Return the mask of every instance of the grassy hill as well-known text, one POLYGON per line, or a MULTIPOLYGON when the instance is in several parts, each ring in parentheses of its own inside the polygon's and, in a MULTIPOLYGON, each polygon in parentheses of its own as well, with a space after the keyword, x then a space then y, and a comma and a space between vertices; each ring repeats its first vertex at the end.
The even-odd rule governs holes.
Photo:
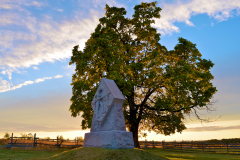
POLYGON ((93 148, 76 148, 78 149, 74 149, 66 151, 65 151, 59 154, 57 154, 47 159, 50 160, 58 160, 58 159, 70 160, 74 159, 75 160, 166 160, 166 158, 163 158, 159 156, 151 154, 145 151, 138 149, 119 149, 115 150, 113 149, 93 148))

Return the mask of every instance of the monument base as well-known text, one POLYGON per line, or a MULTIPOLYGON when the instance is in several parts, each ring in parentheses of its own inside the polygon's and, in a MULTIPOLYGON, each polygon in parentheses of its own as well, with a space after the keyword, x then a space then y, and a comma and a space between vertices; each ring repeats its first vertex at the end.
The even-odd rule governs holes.
POLYGON ((133 149, 134 147, 133 137, 132 132, 122 131, 98 131, 100 132, 95 132, 85 133, 84 142, 83 148, 84 147, 95 147, 102 148, 115 149, 126 148, 133 149))

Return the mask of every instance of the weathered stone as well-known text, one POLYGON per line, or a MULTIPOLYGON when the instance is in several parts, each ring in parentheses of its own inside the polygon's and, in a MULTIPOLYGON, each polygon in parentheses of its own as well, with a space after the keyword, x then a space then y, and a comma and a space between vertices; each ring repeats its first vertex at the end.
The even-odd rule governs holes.
POLYGON ((111 148, 115 149, 122 148, 134 148, 133 139, 132 133, 126 131, 125 121, 123 115, 122 106, 125 100, 125 99, 121 92, 113 80, 105 79, 103 78, 100 83, 96 93, 92 102, 92 107, 94 111, 92 122, 91 132, 85 134, 84 143, 84 147, 90 147, 111 148))
POLYGON ((101 132, 96 132, 86 133, 85 135, 84 142, 84 146, 82 147, 95 147, 112 149, 131 148, 133 148, 133 137, 131 132, 121 131, 99 131, 101 132))

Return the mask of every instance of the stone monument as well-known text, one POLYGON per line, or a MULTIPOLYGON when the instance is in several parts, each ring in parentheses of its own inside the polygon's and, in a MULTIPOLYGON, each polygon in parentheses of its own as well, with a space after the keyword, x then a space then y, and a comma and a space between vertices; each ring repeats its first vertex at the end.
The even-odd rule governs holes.
POLYGON ((133 137, 132 132, 127 132, 126 129, 124 117, 122 107, 125 99, 121 92, 113 80, 103 78, 100 83, 96 93, 91 104, 94 111, 92 121, 91 132, 85 134, 84 143, 83 147, 90 147, 109 148, 113 149, 128 148, 134 148, 133 137))

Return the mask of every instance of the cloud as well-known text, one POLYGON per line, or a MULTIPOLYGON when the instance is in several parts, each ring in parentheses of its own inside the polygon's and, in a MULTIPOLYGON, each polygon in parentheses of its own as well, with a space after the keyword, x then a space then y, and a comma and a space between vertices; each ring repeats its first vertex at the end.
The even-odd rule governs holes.
POLYGON ((161 13, 160 11, 161 18, 155 20, 155 24, 153 26, 158 28, 158 30, 161 34, 165 35, 166 34, 171 34, 174 32, 180 32, 180 30, 176 25, 175 27, 174 22, 183 22, 190 26, 194 26, 194 25, 190 20, 191 16, 199 14, 206 14, 210 17, 212 17, 217 20, 219 21, 223 21, 228 19, 228 18, 233 16, 234 14, 233 10, 237 10, 238 14, 240 11, 240 1, 238 0, 224 1, 226 0, 191 0, 189 1, 174 1, 174 3, 161 3, 160 6, 162 9, 161 13))
POLYGON ((13 85, 11 81, 7 81, 2 79, 2 77, 0 77, 0 93, 3 92, 4 92, 17 89, 30 84, 42 82, 47 79, 57 78, 61 78, 64 76, 60 75, 57 75, 53 77, 49 77, 39 78, 34 81, 26 81, 23 83, 17 85, 13 85))
POLYGON ((13 48, 16 43, 14 42, 17 41, 21 40, 23 42, 29 41, 33 41, 36 40, 37 36, 33 34, 30 34, 18 32, 8 31, 2 30, 4 31, 0 31, 0 46, 4 46, 2 47, 7 48, 11 50, 10 48, 13 48))
POLYGON ((26 71, 20 71, 15 68, 11 69, 3 69, 1 72, 1 74, 6 75, 7 73, 8 76, 8 78, 11 82, 12 78, 12 73, 15 72, 19 74, 24 74, 28 72, 26 71))
POLYGON ((17 85, 12 87, 11 90, 16 90, 14 89, 20 88, 25 85, 33 84, 35 82, 31 81, 25 81, 24 83, 20 84, 17 85))
POLYGON ((28 5, 33 5, 39 7, 41 7, 43 4, 43 2, 33 1, 28 5))
POLYGON ((64 76, 60 75, 57 75, 53 77, 57 79, 58 78, 62 78, 64 76))
POLYGON ((6 74, 7 74, 10 81, 12 78, 12 74, 13 70, 3 70, 1 73, 5 75, 6 74))
POLYGON ((52 77, 46 77, 42 78, 39 78, 34 81, 36 83, 42 82, 46 79, 52 79, 52 77))
POLYGON ((93 15, 91 19, 86 18, 81 20, 75 19, 77 20, 58 22, 54 22, 51 18, 41 22, 37 24, 27 21, 27 25, 29 22, 29 28, 32 28, 33 32, 38 29, 35 28, 39 26, 38 32, 26 34, 19 35, 18 33, 14 32, 2 32, 2 38, 0 38, 0 43, 5 49, 3 53, 2 57, 0 57, 0 66, 8 67, 13 68, 18 68, 22 67, 24 68, 29 67, 33 65, 38 65, 43 62, 53 62, 57 60, 62 60, 71 56, 71 51, 74 45, 80 44, 80 49, 83 49, 85 45, 85 41, 90 37, 90 33, 94 31, 95 28, 98 23, 98 19, 96 11, 91 10, 93 15), (18 40, 21 40, 21 43, 16 44, 16 48, 11 46, 18 40))
POLYGON ((3 70, 1 73, 5 75, 6 73, 7 72, 3 70))
POLYGON ((17 21, 18 23, 17 19, 19 16, 15 13, 4 13, 6 14, 1 14, 0 17, 0 25, 4 25, 3 26, 11 24, 18 24, 17 21))
POLYGON ((74 65, 76 64, 71 64, 73 65, 67 65, 62 68, 65 69, 67 73, 65 74, 68 76, 69 76, 75 73, 76 66, 74 65))
MULTIPOLYGON (((0 31, 0 48, 3 47, 2 51, 3 55, 0 59, 0 67, 2 66, 12 68, 27 68, 33 65, 38 65, 43 62, 53 62, 57 60, 62 60, 70 57, 73 46, 79 44, 81 49, 83 49, 86 41, 90 36, 99 22, 99 18, 104 15, 104 8, 106 3, 112 6, 124 6, 116 1, 104 0, 103 1, 93 0, 87 1, 83 3, 79 1, 80 7, 85 8, 81 5, 87 6, 88 15, 83 16, 79 16, 81 13, 74 12, 74 18, 62 20, 63 21, 55 21, 51 16, 51 14, 46 13, 41 19, 33 15, 32 11, 28 11, 28 8, 24 8, 24 6, 31 6, 42 7, 46 6, 41 1, 19 0, 14 1, 4 0, 0 4, 5 5, 5 7, 12 11, 0 14, 4 19, 0 21, 0 25, 7 24, 12 26, 17 25, 20 30, 12 31, 7 29, 0 31), (18 11, 12 10, 18 8, 18 11), (101 12, 97 11, 98 8, 101 12), (19 13, 21 9, 21 15, 19 13)), ((58 11, 63 11, 64 9, 58 9, 58 11)))
POLYGON ((127 8, 127 7, 124 3, 120 3, 114 0, 90 0, 84 2, 84 4, 82 0, 78 0, 79 4, 82 8, 93 9, 93 8, 99 10, 105 8, 106 3, 107 4, 111 7, 114 6, 118 7, 122 7, 127 8))
MULTIPOLYGON (((2 122, 0 121, 2 125, 0 125, 0 132, 4 132, 9 131, 9 130, 14 131, 14 134, 16 134, 15 132, 32 132, 42 132, 40 131, 49 132, 59 132, 74 131, 78 131, 81 129, 78 124, 77 127, 71 126, 72 127, 64 126, 56 126, 58 127, 51 125, 53 126, 44 126, 44 124, 32 124, 34 123, 28 124, 20 124, 17 122, 13 123, 9 122, 2 122)), ((69 117, 64 117, 67 118, 69 117)), ((59 118, 58 116, 57 118, 59 118)))
POLYGON ((40 1, 39 3, 39 1, 25 0, 1 0, 0 3, 0 9, 17 9, 21 11, 25 10, 21 7, 26 6, 34 6, 39 7, 43 6, 44 3, 40 1))
POLYGON ((63 9, 56 9, 58 10, 56 11, 63 12, 63 9))
POLYGON ((237 126, 209 126, 201 127, 187 128, 187 130, 185 131, 190 132, 199 132, 210 131, 214 131, 229 130, 236 129, 240 129, 240 125, 235 125, 237 126))
POLYGON ((39 70, 39 69, 37 66, 33 66, 34 71, 35 70, 39 70))
POLYGON ((9 90, 11 90, 12 83, 8 81, 2 79, 2 77, 0 77, 0 92, 5 92, 9 90))

